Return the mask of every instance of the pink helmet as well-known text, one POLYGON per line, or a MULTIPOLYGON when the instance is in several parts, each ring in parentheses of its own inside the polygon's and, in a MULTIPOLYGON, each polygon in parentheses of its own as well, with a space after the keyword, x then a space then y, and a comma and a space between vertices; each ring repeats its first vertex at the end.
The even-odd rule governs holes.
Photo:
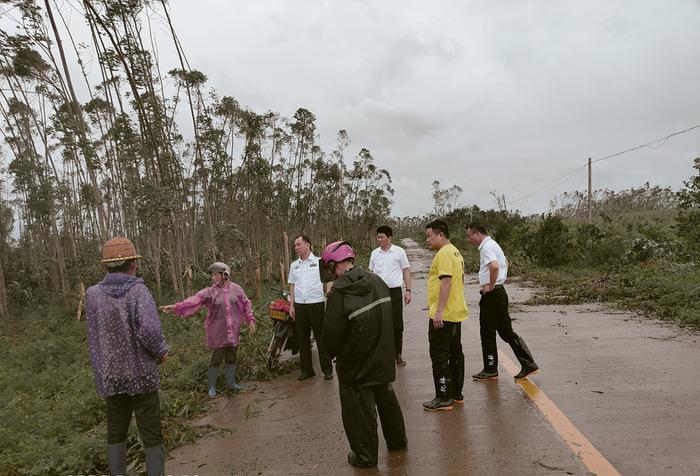
POLYGON ((353 249, 347 241, 337 241, 330 244, 325 248, 321 254, 321 257, 325 266, 332 262, 338 263, 350 258, 354 259, 355 255, 353 249))

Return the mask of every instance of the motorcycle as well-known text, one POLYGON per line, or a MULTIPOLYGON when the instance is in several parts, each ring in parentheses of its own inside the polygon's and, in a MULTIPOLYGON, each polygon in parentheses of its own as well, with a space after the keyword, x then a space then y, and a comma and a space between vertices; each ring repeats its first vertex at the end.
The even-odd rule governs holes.
POLYGON ((269 303, 268 310, 269 316, 274 322, 272 336, 268 349, 267 367, 270 371, 279 360, 280 355, 283 351, 290 350, 294 356, 298 353, 298 346, 295 334, 294 320, 290 314, 291 305, 289 294, 285 291, 273 288, 270 288, 281 297, 269 303))

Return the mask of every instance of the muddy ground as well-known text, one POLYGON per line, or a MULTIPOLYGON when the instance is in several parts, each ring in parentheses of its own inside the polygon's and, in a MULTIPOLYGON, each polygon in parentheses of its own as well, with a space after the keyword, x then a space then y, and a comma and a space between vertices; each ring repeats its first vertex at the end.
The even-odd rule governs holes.
MULTIPOLYGON (((473 382, 469 376, 481 369, 476 275, 468 276, 465 288, 471 316, 463 325, 462 338, 466 360, 465 403, 450 412, 428 413, 420 405, 434 396, 428 351, 425 274, 433 254, 411 242, 404 242, 413 268, 413 302, 405 308, 404 356, 409 364, 398 369, 395 389, 403 409, 409 443, 407 451, 387 453, 380 435, 379 467, 360 471, 346 464, 348 448, 341 421, 336 378, 325 382, 321 376, 298 383, 296 372, 269 382, 247 382, 248 389, 240 394, 214 399, 210 412, 197 423, 231 430, 226 437, 201 439, 196 443, 170 453, 166 469, 172 475, 287 475, 300 474, 335 475, 365 474, 414 475, 460 474, 479 475, 518 475, 591 474, 585 465, 502 367, 497 381, 473 382)), ((700 371, 700 345, 696 335, 680 330, 675 326, 594 305, 529 306, 524 304, 536 289, 516 280, 508 284, 514 328, 526 341, 543 371, 531 378, 621 475, 700 475, 700 371)), ((499 349, 514 359, 508 346, 499 340, 499 349)), ((315 360, 317 375, 322 375, 315 360)))

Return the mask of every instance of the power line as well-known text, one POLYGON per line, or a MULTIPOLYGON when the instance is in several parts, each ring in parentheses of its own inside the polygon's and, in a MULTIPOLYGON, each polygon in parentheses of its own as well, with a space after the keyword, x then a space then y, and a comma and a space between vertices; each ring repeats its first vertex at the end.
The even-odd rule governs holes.
POLYGON ((518 202, 525 199, 548 191, 556 187, 570 178, 571 178, 582 169, 586 167, 586 165, 583 165, 571 170, 564 175, 538 188, 533 191, 526 194, 514 200, 510 201, 511 204, 518 202))
MULTIPOLYGON (((671 138, 700 128, 700 124, 669 134, 659 139, 612 154, 592 160, 591 164, 610 159, 638 150, 645 148, 650 148, 657 149, 663 146, 671 138)), ((512 204, 536 195, 543 193, 552 189, 563 183, 568 179, 576 172, 588 166, 587 162, 582 166, 578 167, 568 172, 564 175, 510 202, 512 204)))
POLYGON ((700 128, 700 124, 691 127, 684 130, 675 132, 656 140, 616 153, 603 157, 593 160, 592 163, 596 163, 605 160, 620 156, 624 154, 644 148, 652 148, 657 149, 664 145, 669 139, 675 136, 700 128), (655 146, 655 144, 659 143, 661 144, 655 146))

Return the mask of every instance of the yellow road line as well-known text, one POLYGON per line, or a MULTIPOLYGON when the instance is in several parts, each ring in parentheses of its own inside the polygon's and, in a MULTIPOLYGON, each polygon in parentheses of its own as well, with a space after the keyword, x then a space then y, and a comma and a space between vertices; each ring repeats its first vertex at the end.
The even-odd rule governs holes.
MULTIPOLYGON (((565 415, 536 384, 528 379, 520 379, 515 382, 519 385, 572 450, 582 461, 591 472, 599 476, 620 476, 620 474, 602 455, 592 444, 573 424, 565 415)), ((508 371, 514 377, 519 371, 514 362, 505 354, 499 351, 499 361, 508 371)))

